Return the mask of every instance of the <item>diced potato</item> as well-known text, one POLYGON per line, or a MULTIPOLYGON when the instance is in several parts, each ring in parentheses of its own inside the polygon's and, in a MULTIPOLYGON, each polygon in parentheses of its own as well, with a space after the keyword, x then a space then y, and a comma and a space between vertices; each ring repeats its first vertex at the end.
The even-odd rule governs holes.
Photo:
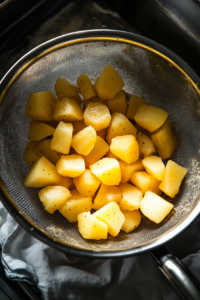
POLYGON ((109 150, 106 154, 106 157, 111 158, 113 158, 119 161, 120 160, 119 157, 118 157, 115 155, 109 150))
POLYGON ((61 77, 59 77, 56 81, 55 85, 55 89, 56 95, 59 100, 62 100, 64 98, 72 98, 77 95, 77 94, 79 91, 78 87, 77 87, 71 83, 65 78, 61 77))
POLYGON ((88 239, 93 239, 98 240, 103 239, 107 239, 108 231, 108 226, 103 222, 96 218, 89 212, 85 212, 83 213, 78 215, 77 220, 78 218, 78 228, 83 238, 88 239))
POLYGON ((91 171, 86 169, 81 175, 73 179, 73 183, 75 184, 76 188, 81 195, 84 196, 94 196, 95 193, 99 187, 99 186, 101 183, 101 182, 91 171))
POLYGON ((136 172, 132 174, 131 179, 130 181, 137 187, 143 191, 144 193, 147 191, 151 191, 155 193, 160 195, 161 193, 160 188, 159 190, 160 181, 159 181, 151 175, 147 174, 147 172, 143 171, 141 172, 136 172))
POLYGON ((118 112, 124 114, 124 115, 126 114, 127 106, 126 96, 124 91, 123 90, 121 91, 115 95, 115 96, 112 100, 108 100, 107 103, 108 106, 110 110, 114 113, 114 112, 118 112))
POLYGON ((106 138, 107 132, 107 128, 103 129, 99 131, 97 131, 97 136, 98 136, 105 140, 106 138))
POLYGON ((86 127, 84 121, 85 120, 80 120, 82 121, 78 121, 72 122, 73 128, 73 135, 77 134, 78 132, 82 130, 86 127))
POLYGON ((112 138, 113 138, 117 136, 129 135, 133 135, 136 136, 137 131, 135 127, 133 125, 123 114, 119 113, 113 113, 112 116, 109 128, 108 129, 108 133, 106 139, 110 145, 111 143, 112 138))
POLYGON ((69 154, 70 149, 72 141, 73 127, 71 123, 68 123, 60 122, 53 135, 50 146, 52 150, 65 154, 69 154))
POLYGON ((25 114, 31 119, 37 121, 49 121, 53 120, 53 113, 54 107, 57 101, 53 93, 46 91, 42 91, 44 92, 40 92, 32 93, 29 97, 26 107, 25 114))
POLYGON ((162 180, 164 175, 165 167, 164 163, 163 163, 161 158, 156 156, 150 156, 143 159, 142 162, 148 174, 151 175, 160 181, 162 180))
POLYGON ((168 215, 173 208, 173 204, 165 200, 161 197, 150 191, 147 191, 145 194, 144 198, 141 200, 140 205, 140 209, 143 214, 152 221, 158 224, 159 223, 168 215))
POLYGON ((145 170, 141 159, 140 159, 135 162, 131 164, 127 164, 127 163, 121 160, 119 161, 121 172, 121 183, 125 183, 129 181, 133 173, 136 172, 145 170))
POLYGON ((48 160, 43 156, 35 163, 25 178, 24 183, 26 187, 29 187, 38 188, 50 185, 57 185, 57 184, 61 179, 61 177, 56 170, 56 167, 48 160))
POLYGON ((77 222, 77 218, 79 214, 90 211, 92 208, 92 197, 89 197, 81 196, 77 190, 75 189, 70 191, 71 195, 63 205, 58 209, 63 216, 68 219, 68 221, 73 223, 77 222))
POLYGON ((76 94, 76 95, 72 97, 77 103, 81 106, 81 105, 84 101, 82 99, 79 94, 76 94))
POLYGON ((82 156, 75 154, 71 155, 62 155, 56 165, 57 171, 57 172, 63 176, 73 177, 77 177, 82 174, 85 170, 85 163, 83 158, 82 157, 82 156))
POLYGON ((129 100, 129 104, 128 109, 126 115, 128 119, 134 120, 134 118, 140 106, 144 104, 147 104, 145 100, 139 97, 135 96, 131 96, 129 100))
POLYGON ((146 135, 141 132, 140 131, 137 135, 137 140, 139 145, 139 149, 140 157, 146 157, 150 155, 155 154, 157 152, 155 147, 151 139, 146 135))
POLYGON ((29 140, 32 141, 38 141, 42 140, 46 137, 53 135, 53 134, 55 130, 54 128, 46 124, 41 122, 31 121, 29 123, 29 140))
POLYGON ((55 151, 50 148, 51 141, 52 140, 48 139, 43 141, 38 145, 38 148, 43 154, 51 163, 56 164, 59 159, 60 159, 61 155, 61 154, 55 151))
POLYGON ((153 142, 156 147, 159 154, 163 159, 170 158, 175 149, 178 144, 178 140, 176 136, 175 135, 174 130, 171 123, 169 119, 166 120, 166 121, 160 129, 151 135, 153 142))
POLYGON ((124 84, 123 80, 119 74, 117 72, 111 65, 107 65, 104 69, 100 75, 97 79, 95 83, 95 89, 98 95, 101 99, 106 100, 113 99, 118 92, 123 88, 124 84))
POLYGON ((160 185, 159 186, 160 190, 172 198, 176 197, 175 196, 179 191, 180 186, 183 179, 187 173, 187 169, 170 160, 167 163, 163 179, 160 185))
POLYGON ((117 236, 125 220, 125 218, 116 202, 111 202, 109 203, 94 213, 93 216, 97 218, 101 221, 108 225, 108 231, 113 237, 117 236))
POLYGON ((138 125, 139 125, 143 128, 149 131, 149 132, 153 132, 157 130, 163 125, 167 118, 168 114, 167 112, 160 108, 159 108, 145 104, 144 104, 140 106, 134 118, 134 119, 138 125))
POLYGON ((83 157, 85 161, 86 167, 88 167, 96 162, 104 156, 109 150, 109 146, 101 137, 97 136, 96 141, 96 142, 93 149, 91 151, 87 156, 83 156, 83 157))
POLYGON ((43 205, 45 210, 52 214, 53 214, 55 210, 56 210, 62 205, 66 202, 66 201, 71 195, 71 194, 67 188, 60 186, 48 186, 39 191, 38 195, 43 205))
POLYGON ((133 211, 123 211, 122 213, 124 214, 125 220, 125 221, 122 226, 121 230, 126 231, 124 232, 128 233, 132 231, 137 227, 138 227, 141 221, 141 214, 139 210, 135 210, 133 211))
POLYGON ((91 126, 97 131, 98 131, 108 127, 110 123, 111 117, 109 110, 107 106, 107 105, 96 102, 95 103, 91 102, 87 105, 87 106, 84 112, 84 121, 86 126, 92 125, 91 126))
POLYGON ((140 202, 143 197, 143 191, 137 188, 130 184, 126 183, 122 184, 120 184, 119 187, 122 193, 122 198, 119 204, 121 210, 125 210, 132 211, 136 209, 139 209, 140 205, 140 202))
POLYGON ((67 188, 65 189, 69 189, 69 188, 73 183, 72 178, 68 177, 61 176, 61 178, 57 183, 58 186, 61 186, 67 188))
POLYGON ((106 103, 107 105, 107 101, 101 99, 97 96, 93 97, 92 99, 84 100, 83 103, 84 108, 88 107, 87 106, 90 102, 95 103, 97 102, 105 105, 106 103))
POLYGON ((73 136, 72 141, 72 146, 76 151, 78 153, 83 155, 87 155, 91 152, 94 147, 96 142, 97 136, 96 132, 93 127, 89 126, 80 131, 75 135, 73 136))
POLYGON ((79 104, 73 99, 65 98, 57 102, 54 108, 53 117, 56 121, 61 122, 59 121, 67 122, 78 121, 83 120, 83 111, 79 104))
POLYGON ((111 158, 103 158, 90 166, 91 171, 99 178, 102 182, 103 183, 107 185, 118 185, 121 180, 121 171, 119 166, 119 162, 115 159, 111 158))
POLYGON ((99 189, 95 198, 94 197, 93 209, 97 210, 101 208, 109 203, 114 201, 115 202, 118 204, 121 201, 122 197, 121 191, 119 187, 114 185, 112 187, 110 184, 110 186, 103 184, 102 183, 99 189))
POLYGON ((31 167, 35 164, 36 161, 43 156, 43 154, 38 148, 38 144, 39 146, 40 142, 29 142, 26 146, 25 153, 24 151, 24 156, 23 158, 26 163, 31 167))
POLYGON ((78 77, 77 81, 78 87, 79 85, 80 92, 83 96, 84 100, 86 100, 90 99, 96 95, 93 85, 91 81, 87 75, 83 73, 84 74, 82 74, 78 77))

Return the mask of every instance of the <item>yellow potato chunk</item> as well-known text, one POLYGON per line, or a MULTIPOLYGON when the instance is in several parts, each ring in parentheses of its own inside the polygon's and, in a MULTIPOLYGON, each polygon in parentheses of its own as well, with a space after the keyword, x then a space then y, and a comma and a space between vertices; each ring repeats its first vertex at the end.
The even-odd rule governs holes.
POLYGON ((135 96, 131 96, 129 100, 129 104, 128 109, 126 115, 128 119, 134 120, 134 118, 138 110, 141 105, 146 104, 146 101, 139 97, 135 96))
POLYGON ((112 138, 113 138, 117 136, 129 135, 133 135, 136 136, 137 131, 135 127, 133 125, 123 114, 119 113, 113 113, 112 116, 106 139, 110 145, 111 143, 112 138))
POLYGON ((119 162, 115 159, 111 158, 103 158, 90 166, 91 171, 99 178, 102 182, 103 183, 107 185, 118 185, 121 180, 121 171, 119 166, 119 162))
POLYGON ((71 98, 74 99, 81 107, 81 105, 83 102, 83 101, 79 94, 77 94, 71 98))
POLYGON ((91 171, 86 169, 81 175, 73 179, 73 183, 75 184, 76 188, 81 195, 84 196, 94 196, 95 193, 99 187, 99 186, 101 183, 101 182, 91 171))
POLYGON ((122 226, 121 230, 126 231, 124 232, 128 233, 132 231, 137 227, 138 227, 141 221, 141 214, 139 210, 135 210, 133 211, 123 211, 122 213, 124 214, 125 220, 125 221, 122 226))
POLYGON ((56 170, 56 167, 48 160, 43 156, 35 163, 25 178, 24 183, 26 187, 29 187, 38 188, 54 184, 55 186, 61 179, 61 177, 56 170))
POLYGON ((118 92, 123 88, 124 84, 123 80, 119 74, 117 72, 111 65, 107 65, 104 69, 100 75, 97 79, 95 83, 95 89, 98 95, 101 99, 106 100, 113 99, 118 92))
POLYGON ((85 170, 85 163, 83 158, 82 157, 82 156, 75 154, 71 154, 73 155, 62 155, 56 165, 57 171, 57 172, 63 176, 73 177, 77 177, 82 174, 85 170))
POLYGON ((101 239, 107 239, 108 231, 108 226, 103 222, 96 218, 89 212, 85 212, 83 213, 78 215, 77 220, 78 218, 78 228, 83 238, 88 239, 100 240, 101 239))
POLYGON ((133 173, 136 172, 145 170, 144 165, 143 167, 142 160, 140 159, 135 162, 131 164, 127 164, 127 163, 121 160, 119 160, 120 167, 121 171, 121 183, 125 183, 129 181, 133 173))
POLYGON ((111 158, 113 158, 119 161, 120 160, 119 157, 118 157, 115 155, 109 150, 106 154, 106 157, 111 158))
POLYGON ((121 210, 125 210, 132 211, 136 209, 139 209, 140 205, 140 202, 143 197, 143 191, 137 188, 130 184, 126 183, 122 184, 120 184, 119 187, 122 193, 122 198, 119 204, 121 210))
POLYGON ((144 198, 141 200, 140 205, 140 209, 143 214, 149 219, 154 222, 158 224, 159 223, 168 215, 173 208, 173 204, 165 200, 161 197, 150 191, 147 191, 145 194, 144 198))
POLYGON ((179 191, 180 186, 183 179, 187 173, 187 169, 170 160, 167 163, 163 179, 159 187, 161 191, 162 191, 166 194, 172 198, 176 197, 175 196, 179 191))
POLYGON ((134 118, 134 119, 138 125, 147 130, 150 132, 153 132, 157 130, 163 125, 167 118, 168 114, 167 112, 160 108, 159 108, 145 104, 144 104, 140 106, 134 118))
POLYGON ((90 99, 96 95, 93 85, 91 81, 87 75, 83 73, 84 74, 81 74, 77 80, 77 83, 79 87, 80 91, 80 92, 82 95, 84 99, 85 100, 86 100, 90 99))
POLYGON ((56 121, 60 122, 61 121, 66 122, 79 121, 83 119, 83 112, 81 107, 80 106, 74 99, 65 98, 57 102, 54 108, 53 117, 56 121))
POLYGON ((68 123, 60 122, 56 129, 55 130, 53 137, 51 141, 51 145, 50 146, 52 150, 65 154, 69 154, 70 149, 72 141, 73 127, 71 123, 68 123))
POLYGON ((110 123, 111 117, 109 110, 107 106, 107 105, 96 102, 95 103, 91 102, 87 105, 87 106, 84 112, 84 121, 86 126, 92 125, 91 126, 97 131, 98 131, 108 127, 110 123))
POLYGON ((138 160, 139 158, 139 147, 138 143, 136 139, 133 135, 126 135, 122 136, 118 136, 112 139, 110 147, 110 151, 124 161, 129 164, 130 164, 138 160))
POLYGON ((84 121, 85 120, 80 120, 82 121, 78 121, 72 122, 73 128, 73 135, 77 134, 78 132, 82 130, 86 127, 84 121))
POLYGON ((125 218, 116 202, 111 202, 109 203, 94 213, 93 216, 97 218, 101 221, 108 225, 108 231, 113 237, 117 236, 125 220, 125 218))
POLYGON ((98 136, 105 140, 106 138, 107 132, 107 128, 103 129, 99 131, 97 131, 97 136, 98 136))
POLYGON ((96 142, 93 149, 91 151, 87 156, 83 156, 83 157, 85 161, 86 167, 88 167, 96 162, 104 156, 109 150, 109 146, 101 137, 97 136, 96 141, 96 142))
POLYGON ((148 174, 151 175, 160 181, 162 180, 164 175, 165 167, 164 163, 163 163, 161 158, 156 156, 150 156, 148 157, 147 157, 142 160, 142 164, 143 164, 148 174))
POLYGON ((46 91, 42 91, 44 92, 40 92, 32 93, 29 97, 26 107, 25 114, 31 119, 37 121, 49 121, 53 120, 53 113, 54 107, 57 101, 53 93, 46 91))
POLYGON ((61 176, 61 179, 57 182, 57 186, 61 186, 67 188, 65 189, 69 189, 69 188, 73 183, 72 179, 69 177, 67 177, 61 176))
POLYGON ((141 132, 140 131, 137 135, 137 140, 139 145, 139 149, 140 157, 146 157, 150 155, 155 154, 157 152, 155 147, 151 139, 146 135, 141 132))
POLYGON ((77 218, 79 214, 90 211, 92 208, 92 197, 89 197, 81 196, 77 190, 75 189, 70 191, 71 195, 63 205, 58 208, 60 209, 58 209, 63 216, 70 222, 74 223, 77 222, 77 218))
POLYGON ((93 207, 93 209, 97 210, 101 208, 109 203, 114 201, 114 202, 118 203, 121 201, 122 197, 121 191, 119 187, 114 185, 113 186, 109 186, 104 184, 101 184, 101 185, 94 200, 93 207))
POLYGON ((26 163, 30 166, 32 167, 38 159, 42 157, 43 155, 43 154, 38 148, 38 144, 39 146, 40 142, 29 142, 26 146, 26 147, 23 158, 26 163))
POLYGON ((120 92, 116 94, 114 98, 112 100, 108 100, 107 103, 108 106, 112 113, 117 112, 121 113, 125 115, 126 114, 127 106, 126 96, 124 91, 120 91, 120 92))
POLYGON ((72 98, 77 95, 77 94, 79 91, 78 87, 77 87, 71 83, 65 78, 61 77, 59 77, 56 81, 55 85, 55 89, 56 95, 59 100, 62 100, 64 98, 72 98))
POLYGON ((46 124, 41 122, 31 121, 29 123, 29 140, 32 141, 38 141, 42 140, 46 137, 53 135, 53 134, 55 130, 54 128, 46 124))
POLYGON ((71 194, 67 188, 60 186, 48 186, 39 191, 38 195, 43 205, 45 210, 49 212, 51 214, 53 214, 55 210, 56 210, 62 205, 66 202, 66 201, 71 195, 71 194))
POLYGON ((87 155, 91 152, 94 147, 96 142, 97 136, 96 132, 93 127, 89 126, 80 131, 75 135, 73 136, 72 141, 72 146, 75 150, 78 153, 86 156, 87 155))
POLYGON ((171 123, 169 119, 166 120, 166 121, 160 129, 151 135, 153 142, 156 147, 159 154, 163 159, 170 158, 175 149, 178 144, 178 140, 176 136, 175 135, 174 130, 171 123))
POLYGON ((43 154, 51 163, 56 164, 59 159, 60 159, 61 155, 61 154, 55 151, 50 148, 51 141, 52 140, 48 139, 43 141, 38 145, 38 148, 43 154))
POLYGON ((160 195, 161 193, 160 188, 159 190, 160 181, 159 181, 151 175, 147 174, 147 172, 143 171, 141 172, 136 172, 132 174, 131 179, 130 181, 137 187, 143 191, 144 193, 147 191, 151 191, 155 193, 160 195))
POLYGON ((90 102, 95 103, 97 102, 105 105, 106 104, 108 103, 106 101, 101 99, 97 96, 93 97, 92 99, 84 100, 83 103, 84 108, 88 107, 87 106, 90 102))

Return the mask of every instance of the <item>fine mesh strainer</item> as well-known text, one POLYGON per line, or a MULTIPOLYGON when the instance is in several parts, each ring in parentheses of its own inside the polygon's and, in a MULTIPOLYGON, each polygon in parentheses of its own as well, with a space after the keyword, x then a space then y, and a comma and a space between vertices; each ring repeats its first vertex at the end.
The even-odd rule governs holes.
POLYGON ((200 207, 199 199, 200 191, 200 92, 198 88, 200 81, 196 74, 179 58, 170 51, 154 42, 143 37, 129 33, 111 30, 94 30, 69 34, 56 38, 37 47, 19 60, 9 71, 1 81, 0 92, 0 147, 1 155, 0 159, 1 195, 2 201, 7 209, 20 224, 33 235, 51 246, 68 253, 92 257, 116 257, 137 254, 154 248, 168 241, 189 225, 199 213, 200 207), (83 239, 78 232, 77 226, 70 223, 58 212, 51 215, 44 210, 38 196, 38 190, 27 188, 23 185, 24 178, 30 169, 23 160, 23 155, 25 147, 28 142, 28 119, 25 115, 25 109, 29 94, 34 92, 47 90, 55 93, 54 88, 55 81, 59 77, 65 77, 75 84, 78 77, 81 73, 87 73, 94 83, 98 76, 107 64, 111 64, 123 78, 125 84, 124 89, 128 94, 133 94, 145 99, 148 103, 166 110, 173 125, 179 141, 179 145, 172 156, 172 160, 189 169, 179 193, 173 201, 174 211, 165 221, 158 225, 143 218, 140 226, 131 233, 127 234, 122 232, 115 238, 110 236, 107 240, 95 241, 88 241, 83 239))

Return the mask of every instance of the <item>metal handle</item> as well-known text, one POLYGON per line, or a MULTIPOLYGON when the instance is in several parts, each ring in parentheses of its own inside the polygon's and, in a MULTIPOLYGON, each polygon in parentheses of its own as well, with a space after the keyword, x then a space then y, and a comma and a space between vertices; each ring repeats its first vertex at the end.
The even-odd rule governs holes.
POLYGON ((191 272, 178 258, 174 257, 166 247, 160 247, 160 248, 153 250, 150 254, 150 255, 153 260, 158 266, 161 271, 171 284, 175 290, 183 300, 200 300, 200 283, 191 272))

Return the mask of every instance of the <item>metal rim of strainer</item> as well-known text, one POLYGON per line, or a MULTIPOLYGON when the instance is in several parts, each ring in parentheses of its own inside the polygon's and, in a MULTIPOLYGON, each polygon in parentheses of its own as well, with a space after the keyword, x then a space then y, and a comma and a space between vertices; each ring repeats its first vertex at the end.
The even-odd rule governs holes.
MULTIPOLYGON (((15 63, 5 75, 0 82, 0 105, 9 88, 17 78, 26 68, 45 55, 57 49, 62 48, 71 44, 94 41, 106 41, 121 42, 129 44, 133 44, 151 51, 167 60, 178 69, 185 76, 200 95, 200 91, 197 86, 200 86, 200 80, 196 73, 179 57, 169 49, 149 39, 139 35, 128 32, 116 30, 102 29, 104 30, 86 30, 63 35, 52 39, 38 46, 26 54, 15 63)), ((138 246, 124 250, 96 251, 82 249, 68 246, 45 233, 29 221, 19 210, 9 196, 0 179, 0 198, 3 204, 16 221, 19 224, 27 231, 36 238, 54 248, 72 255, 76 255, 91 258, 109 258, 126 257, 143 253, 149 251, 166 243, 175 237, 189 226, 199 214, 200 210, 200 201, 197 201, 191 212, 186 215, 179 223, 162 235, 150 241, 138 246)))

